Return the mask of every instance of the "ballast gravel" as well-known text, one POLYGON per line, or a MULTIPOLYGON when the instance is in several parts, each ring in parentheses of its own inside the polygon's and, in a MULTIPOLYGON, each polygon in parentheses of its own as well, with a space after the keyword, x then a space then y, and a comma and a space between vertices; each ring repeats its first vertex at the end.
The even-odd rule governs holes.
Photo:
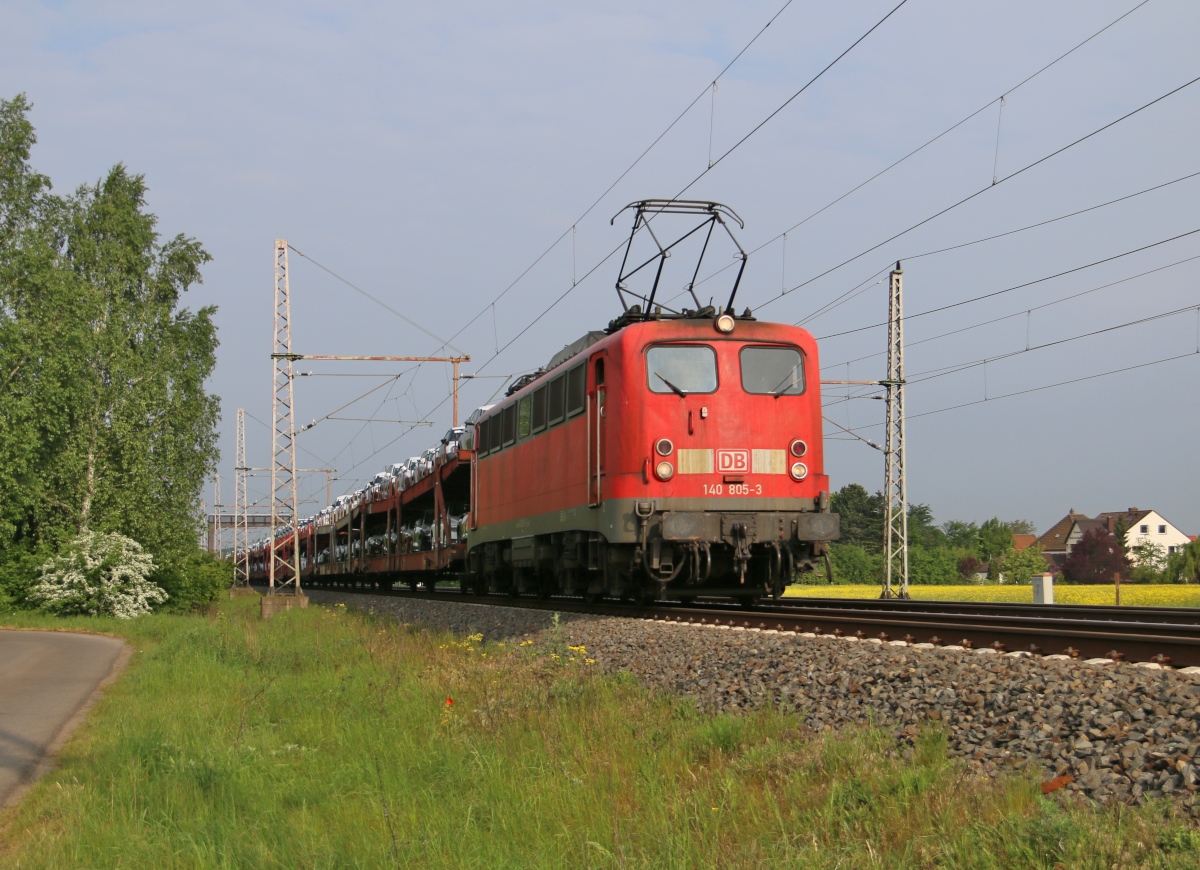
POLYGON ((893 728, 900 739, 913 739, 919 726, 933 719, 945 727, 951 754, 969 759, 991 775, 1008 768, 1036 765, 1045 779, 1068 774, 1075 780, 1066 787, 1100 801, 1143 802, 1150 798, 1169 797, 1199 816, 1194 794, 1200 787, 1200 685, 1192 675, 1128 664, 1090 664, 942 648, 917 648, 846 639, 705 628, 618 619, 569 625, 562 633, 573 643, 582 644, 605 670, 628 670, 648 685, 694 697, 701 709, 733 711, 773 705, 801 713, 815 731, 869 723, 893 728))
MULTIPOLYGON (((482 635, 485 641, 498 641, 509 637, 532 635, 551 627, 555 615, 550 611, 405 597, 311 589, 304 590, 311 602, 326 605, 342 604, 390 616, 402 622, 425 626, 437 630, 449 631, 459 636, 482 635)), ((598 619, 591 615, 562 612, 559 616, 560 624, 576 621, 598 619)))
MULTIPOLYGON (((892 728, 899 739, 912 740, 921 725, 934 720, 945 728, 951 754, 966 758, 988 774, 1035 765, 1044 779, 1067 775, 1075 778, 1066 788, 1101 802, 1140 803, 1163 796, 1200 818, 1200 679, 1188 673, 1103 660, 1085 662, 939 647, 925 648, 836 637, 696 626, 563 613, 556 641, 584 647, 604 671, 629 671, 648 686, 688 696, 704 711, 737 712, 771 705, 802 714, 808 726, 817 731, 867 723, 892 728)), ((390 614, 401 620, 462 633, 482 633, 489 639, 547 631, 553 617, 547 612, 389 597, 313 592, 313 601, 337 601, 390 614)))

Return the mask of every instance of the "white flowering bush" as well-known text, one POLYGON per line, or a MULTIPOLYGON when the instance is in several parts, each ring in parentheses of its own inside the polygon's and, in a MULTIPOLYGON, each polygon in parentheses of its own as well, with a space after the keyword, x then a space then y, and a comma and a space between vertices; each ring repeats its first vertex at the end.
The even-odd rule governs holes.
POLYGON ((41 567, 39 577, 28 597, 47 611, 62 614, 103 615, 126 619, 150 612, 152 606, 167 600, 167 592, 146 578, 155 568, 152 557, 135 541, 122 535, 87 532, 76 538, 66 550, 41 567))

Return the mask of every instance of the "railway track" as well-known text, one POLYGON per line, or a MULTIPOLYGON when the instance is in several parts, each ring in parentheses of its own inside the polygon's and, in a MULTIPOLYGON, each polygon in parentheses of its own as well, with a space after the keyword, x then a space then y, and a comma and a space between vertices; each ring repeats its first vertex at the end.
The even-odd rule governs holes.
POLYGON ((725 602, 701 600, 686 606, 666 603, 642 605, 612 601, 593 606, 578 598, 560 597, 544 600, 530 597, 480 596, 445 587, 440 591, 416 591, 358 586, 321 586, 328 590, 454 601, 460 603, 573 612, 671 622, 798 632, 892 642, 1028 653, 1032 655, 1063 655, 1083 659, 1103 658, 1133 662, 1152 662, 1178 668, 1200 665, 1200 612, 1183 608, 1000 604, 884 600, 806 599, 802 602, 770 601, 749 609, 725 602))

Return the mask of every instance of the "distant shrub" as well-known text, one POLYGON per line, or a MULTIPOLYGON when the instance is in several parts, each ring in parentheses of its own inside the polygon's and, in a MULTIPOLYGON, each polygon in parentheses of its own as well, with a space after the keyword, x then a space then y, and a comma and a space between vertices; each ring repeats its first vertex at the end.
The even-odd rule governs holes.
POLYGON ((883 573, 881 554, 867 552, 865 548, 854 544, 829 544, 829 550, 833 566, 833 575, 835 583, 868 584, 879 584, 883 573))
POLYGON ((14 549, 0 556, 0 614, 30 607, 29 595, 39 576, 40 567, 49 556, 49 552, 33 552, 22 549, 14 549))
POLYGON ((28 600, 45 610, 62 615, 102 615, 125 619, 149 612, 154 605, 167 601, 168 593, 147 578, 155 569, 153 560, 136 541, 122 535, 87 532, 78 537, 61 553, 42 565, 40 576, 29 591, 28 600))
POLYGON ((169 603, 162 609, 178 612, 185 612, 199 605, 206 605, 228 590, 233 580, 233 564, 204 551, 197 550, 177 563, 162 566, 153 573, 151 579, 169 594, 169 603))

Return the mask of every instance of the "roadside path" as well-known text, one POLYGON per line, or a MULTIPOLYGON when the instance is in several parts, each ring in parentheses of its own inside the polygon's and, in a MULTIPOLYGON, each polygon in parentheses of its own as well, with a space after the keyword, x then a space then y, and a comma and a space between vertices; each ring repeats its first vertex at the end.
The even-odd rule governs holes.
POLYGON ((111 637, 63 632, 0 630, 0 808, 15 800, 42 771, 44 761, 63 743, 84 715, 94 694, 100 685, 123 661, 124 641, 111 637))

